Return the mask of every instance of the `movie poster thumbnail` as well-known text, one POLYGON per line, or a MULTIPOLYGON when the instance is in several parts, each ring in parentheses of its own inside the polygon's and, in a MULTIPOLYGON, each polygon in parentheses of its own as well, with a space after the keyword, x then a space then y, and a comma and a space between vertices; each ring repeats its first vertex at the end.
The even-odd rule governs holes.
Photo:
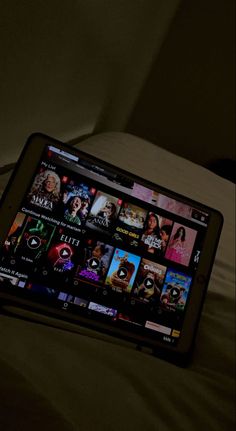
POLYGON ((115 290, 119 292, 131 292, 132 287, 135 279, 141 258, 140 257, 125 251, 117 248, 115 251, 106 279, 105 284, 111 287, 115 290))
POLYGON ((112 233, 112 230, 121 206, 122 202, 121 200, 102 191, 98 191, 97 193, 86 222, 86 226, 92 229, 102 232, 112 233))
POLYGON ((47 254, 45 266, 43 269, 43 274, 48 272, 52 273, 68 275, 74 270, 75 266, 78 261, 79 257, 79 250, 80 240, 76 237, 75 237, 71 231, 69 232, 62 228, 58 228, 52 242, 47 254))
POLYGON ((192 279, 193 278, 178 271, 169 269, 167 272, 164 285, 161 293, 160 302, 163 309, 170 311, 182 311, 184 310, 188 294, 192 279))
POLYGON ((13 286, 17 286, 19 282, 19 277, 16 277, 12 275, 1 272, 0 273, 0 283, 2 283, 6 282, 11 285, 13 286))
POLYGON ((125 322, 123 321, 130 323, 131 325, 142 326, 143 326, 144 322, 142 321, 142 317, 138 316, 131 310, 130 310, 126 313, 118 313, 114 320, 119 320, 125 322))
POLYGON ((138 299, 143 300, 147 302, 150 300, 158 300, 160 297, 166 272, 166 267, 154 262, 152 262, 146 259, 142 259, 138 272, 132 292, 132 295, 138 299))
POLYGON ((51 212, 58 206, 60 198, 61 192, 61 185, 62 181, 55 167, 51 166, 51 169, 41 166, 39 173, 36 176, 27 197, 27 202, 32 205, 41 209, 51 212))
POLYGON ((18 237, 15 249, 16 253, 21 256, 21 259, 27 262, 32 262, 36 259, 39 259, 47 250, 49 246, 55 231, 55 226, 49 223, 30 216, 28 216, 24 227, 22 231, 22 234, 18 237))
POLYGON ((90 302, 88 308, 88 309, 96 312, 99 313, 103 314, 110 317, 115 317, 117 313, 117 310, 110 307, 105 306, 101 304, 93 303, 95 302, 90 302))
POLYGON ((58 297, 58 299, 64 302, 66 302, 79 306, 83 308, 86 308, 88 304, 88 301, 84 299, 78 297, 64 292, 59 292, 58 297))
POLYGON ((175 262, 183 265, 188 266, 190 260, 194 245, 197 233, 197 231, 178 223, 174 223, 170 239, 166 249, 165 258, 175 262))
POLYGON ((67 178, 69 184, 63 184, 62 187, 61 200, 62 198, 61 206, 61 210, 63 219, 68 222, 77 225, 83 224, 88 214, 93 200, 96 192, 96 189, 89 186, 84 183, 76 183, 72 180, 67 178))
POLYGON ((196 270, 199 264, 199 262, 201 257, 204 244, 205 237, 204 233, 200 232, 198 232, 195 242, 191 258, 189 265, 191 265, 192 268, 196 270))
POLYGON ((191 219, 192 215, 192 207, 186 204, 169 197, 159 193, 158 198, 156 204, 158 207, 166 210, 176 215, 189 219, 191 219))
POLYGON ((115 232, 113 238, 119 241, 128 243, 133 246, 138 246, 139 240, 144 227, 145 219, 146 219, 147 211, 137 206, 130 203, 125 202, 122 206, 117 222, 115 232))
POLYGON ((173 221, 157 214, 153 212, 149 212, 147 219, 145 223, 145 229, 143 234, 141 238, 140 245, 144 250, 156 256, 164 256, 169 239, 173 225, 173 221))
POLYGON ((104 282, 105 278, 111 259, 114 249, 115 248, 103 242, 90 239, 88 239, 85 244, 83 250, 81 254, 83 253, 83 261, 76 271, 76 278, 84 279, 99 283, 104 282))
POLYGON ((51 298, 57 298, 58 294, 58 290, 50 288, 46 286, 36 283, 29 283, 26 285, 26 289, 29 290, 34 293, 40 295, 45 295, 51 298))
POLYGON ((5 241, 3 247, 3 254, 11 256, 10 255, 14 254, 17 245, 17 241, 22 231, 24 220, 25 222, 26 215, 20 212, 18 212, 12 225, 8 233, 7 239, 5 241))
POLYGON ((142 185, 138 183, 134 182, 131 194, 133 197, 137 198, 142 201, 145 202, 155 205, 156 202, 159 194, 153 190, 142 185))

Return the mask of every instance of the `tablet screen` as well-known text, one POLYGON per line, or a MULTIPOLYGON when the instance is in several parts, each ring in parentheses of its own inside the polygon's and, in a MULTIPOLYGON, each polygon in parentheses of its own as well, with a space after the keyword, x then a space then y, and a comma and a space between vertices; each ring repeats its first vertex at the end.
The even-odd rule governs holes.
POLYGON ((196 271, 204 244, 204 240, 209 220, 209 214, 161 192, 154 190, 114 170, 101 162, 94 163, 87 159, 62 150, 55 145, 48 145, 45 149, 30 185, 8 234, 1 251, 0 279, 7 280, 22 296, 95 321, 105 322, 113 327, 127 328, 135 333, 142 333, 166 343, 175 346, 180 338, 186 311, 196 271))

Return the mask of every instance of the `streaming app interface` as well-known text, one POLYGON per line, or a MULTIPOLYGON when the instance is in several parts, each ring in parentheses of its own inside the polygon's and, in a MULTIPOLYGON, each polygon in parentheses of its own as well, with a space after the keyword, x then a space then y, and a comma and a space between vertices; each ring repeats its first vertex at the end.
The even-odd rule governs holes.
POLYGON ((185 313, 191 293, 191 288, 201 254, 208 222, 209 215, 163 194, 148 188, 119 174, 101 163, 96 165, 53 146, 48 146, 44 153, 0 252, 0 279, 9 289, 22 296, 50 306, 95 320, 105 322, 113 327, 125 328, 135 333, 148 334, 165 343, 176 345, 180 337, 185 313))

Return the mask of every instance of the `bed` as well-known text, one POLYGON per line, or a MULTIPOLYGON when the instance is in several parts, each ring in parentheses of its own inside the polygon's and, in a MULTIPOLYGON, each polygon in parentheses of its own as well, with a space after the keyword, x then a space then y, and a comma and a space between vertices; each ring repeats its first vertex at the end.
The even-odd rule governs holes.
MULTIPOLYGON (((138 351, 129 343, 69 324, 59 325, 52 320, 48 326, 46 319, 42 322, 36 315, 34 321, 0 314, 0 353, 1 381, 0 426, 2 430, 83 430, 130 430, 185 431, 206 430, 210 431, 233 430, 235 425, 235 246, 235 189, 232 183, 193 163, 177 156, 151 143, 131 135, 113 132, 93 136, 78 144, 79 148, 131 172, 220 210, 224 216, 224 225, 200 323, 192 362, 188 368, 181 368, 146 353, 138 351)), ((6 176, 1 178, 0 187, 4 187, 6 176)))

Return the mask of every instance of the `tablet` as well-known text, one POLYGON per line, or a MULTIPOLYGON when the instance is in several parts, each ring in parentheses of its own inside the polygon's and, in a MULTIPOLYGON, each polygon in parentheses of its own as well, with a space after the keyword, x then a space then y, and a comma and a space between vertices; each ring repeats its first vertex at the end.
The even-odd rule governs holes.
POLYGON ((3 308, 13 304, 18 310, 34 311, 40 316, 46 315, 50 317, 68 321, 130 341, 139 348, 148 347, 154 354, 184 366, 191 356, 200 315, 224 219, 220 212, 136 176, 42 134, 32 134, 28 140, 13 174, 1 200, 0 217, 0 303, 3 308))

